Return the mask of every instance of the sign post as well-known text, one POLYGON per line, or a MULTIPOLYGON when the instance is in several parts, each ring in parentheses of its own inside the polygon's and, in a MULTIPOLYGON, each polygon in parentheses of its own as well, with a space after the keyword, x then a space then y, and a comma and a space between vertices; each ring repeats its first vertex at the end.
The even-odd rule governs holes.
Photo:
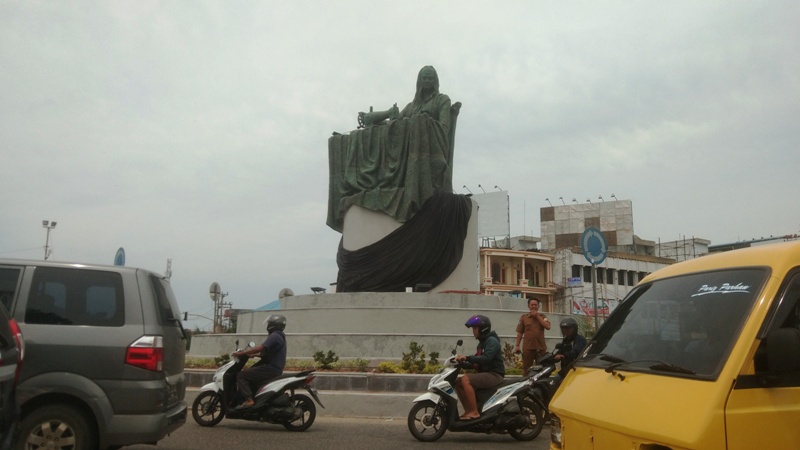
POLYGON ((605 239, 601 232, 597 228, 591 227, 586 228, 581 237, 581 250, 584 256, 592 265, 592 283, 593 297, 594 319, 595 333, 599 327, 597 309, 596 266, 605 260, 607 252, 607 244, 605 239))

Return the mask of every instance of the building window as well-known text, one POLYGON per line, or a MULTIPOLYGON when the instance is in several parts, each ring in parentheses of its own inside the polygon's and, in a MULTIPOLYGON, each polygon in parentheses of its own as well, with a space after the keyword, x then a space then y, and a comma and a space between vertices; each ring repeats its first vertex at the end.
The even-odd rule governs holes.
POLYGON ((598 266, 596 277, 597 283, 605 283, 605 277, 606 269, 599 267, 598 266))
POLYGON ((534 278, 534 273, 535 273, 532 265, 526 262, 525 267, 525 274, 524 274, 528 281, 527 282, 528 286, 536 286, 534 278))
POLYGON ((586 282, 591 283, 592 281, 592 276, 591 271, 592 267, 590 266, 583 266, 583 281, 586 282))
POLYGON ((625 285, 627 275, 627 271, 623 270, 619 270, 621 271, 618 271, 618 285, 622 286, 625 285))
POLYGON ((614 284, 614 280, 615 270, 613 269, 607 269, 606 272, 606 284, 612 285, 614 284))
POLYGON ((492 279, 493 283, 498 284, 502 284, 504 280, 503 272, 499 263, 493 263, 491 267, 492 267, 492 279))
POLYGON ((643 272, 639 272, 638 275, 638 280, 639 282, 645 278, 648 274, 649 273, 643 272))
POLYGON ((582 270, 583 266, 577 265, 573 265, 572 268, 572 278, 581 278, 582 274, 582 270))
POLYGON ((636 283, 635 277, 636 273, 633 271, 629 271, 627 274, 627 285, 630 286, 634 286, 636 283))

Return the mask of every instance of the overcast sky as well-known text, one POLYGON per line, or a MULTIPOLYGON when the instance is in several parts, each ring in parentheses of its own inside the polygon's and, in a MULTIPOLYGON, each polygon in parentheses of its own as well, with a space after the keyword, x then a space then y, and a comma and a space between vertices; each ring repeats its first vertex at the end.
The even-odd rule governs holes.
MULTIPOLYGON (((214 1, 46 2, 1 0, 0 5, 0 257, 43 259, 46 230, 40 225, 43 218, 59 222, 51 234, 52 260, 111 264, 117 249, 124 246, 128 265, 163 272, 171 258, 173 287, 184 312, 212 316, 208 285, 218 281, 235 308, 255 308, 274 300, 284 286, 305 295, 313 285, 327 288, 336 278, 335 256, 340 235, 325 226, 328 184, 327 138, 333 133, 355 129, 357 111, 403 106, 412 99, 417 72, 426 64, 437 68, 442 92, 463 103, 456 134, 454 186, 459 193, 497 190, 509 191, 511 233, 540 235, 539 208, 564 201, 615 197, 633 202, 634 233, 643 239, 668 241, 696 235, 717 244, 800 232, 800 2, 792 1, 548 2, 214 1)), ((208 330, 211 322, 200 320, 195 325, 208 330)))

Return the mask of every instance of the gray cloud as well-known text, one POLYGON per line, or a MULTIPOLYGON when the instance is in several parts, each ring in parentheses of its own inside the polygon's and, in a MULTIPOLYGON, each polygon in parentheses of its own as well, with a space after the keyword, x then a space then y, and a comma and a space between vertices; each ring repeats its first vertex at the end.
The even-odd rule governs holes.
POLYGON ((0 137, 4 173, 0 180, 0 257, 42 258, 44 233, 41 219, 59 220, 52 235, 55 259, 110 263, 118 246, 126 247, 128 264, 162 272, 169 257, 173 262, 173 284, 183 309, 202 314, 212 309, 205 290, 212 281, 219 281, 236 307, 256 307, 275 299, 283 286, 302 294, 336 280, 335 254, 339 235, 325 226, 327 198, 327 138, 333 130, 345 132, 355 127, 357 111, 410 102, 418 68, 431 63, 439 71, 442 91, 463 103, 456 141, 454 186, 498 185, 510 192, 512 233, 539 233, 538 209, 558 197, 633 199, 636 234, 647 239, 673 240, 684 234, 707 238, 716 243, 800 231, 797 209, 785 206, 800 194, 797 120, 800 101, 800 37, 793 21, 800 7, 786 0, 764 6, 750 2, 576 3, 568 6, 543 2, 459 3, 291 2, 152 2, 63 4, 8 1, 0 5, 0 137))

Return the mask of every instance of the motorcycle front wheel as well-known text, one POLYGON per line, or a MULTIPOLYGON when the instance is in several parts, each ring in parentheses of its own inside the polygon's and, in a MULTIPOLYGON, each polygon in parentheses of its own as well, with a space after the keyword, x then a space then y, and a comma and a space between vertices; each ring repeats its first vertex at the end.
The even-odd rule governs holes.
POLYGON ((222 398, 219 393, 211 391, 204 391, 197 396, 192 406, 192 417, 200 426, 209 427, 216 425, 224 418, 224 413, 222 409, 222 398))
POLYGON ((414 404, 408 415, 408 429, 415 438, 423 442, 432 442, 441 438, 447 430, 447 423, 446 410, 432 401, 422 401, 414 404))
POLYGON ((510 435, 517 440, 522 441, 530 441, 537 437, 542 431, 544 424, 546 415, 546 411, 542 411, 541 407, 529 397, 523 397, 518 399, 520 414, 525 420, 525 426, 518 428, 509 430, 510 435))
POLYGON ((316 407, 312 399, 307 396, 300 394, 295 394, 291 399, 291 407, 298 408, 301 412, 301 416, 295 420, 283 423, 283 426, 290 431, 303 431, 309 428, 314 422, 316 415, 316 407))

